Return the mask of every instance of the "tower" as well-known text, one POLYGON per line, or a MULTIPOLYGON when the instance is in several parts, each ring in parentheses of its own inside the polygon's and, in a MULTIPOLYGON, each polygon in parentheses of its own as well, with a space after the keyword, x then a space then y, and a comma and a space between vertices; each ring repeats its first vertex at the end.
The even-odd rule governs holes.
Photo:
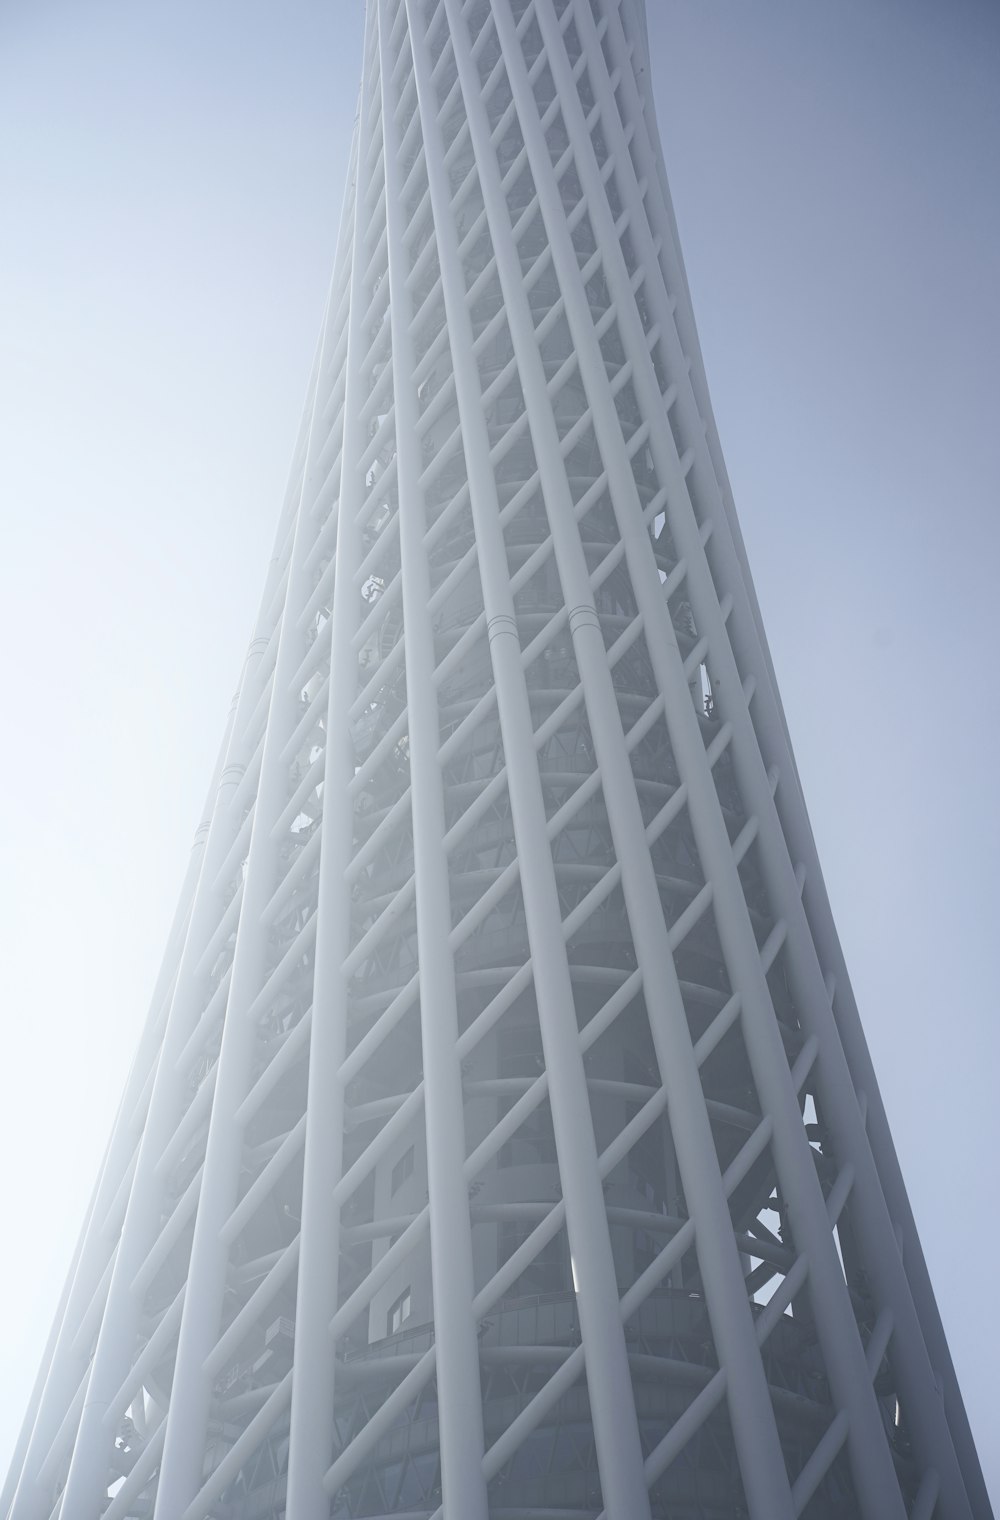
POLYGON ((371 0, 353 175, 330 302, 275 557, 177 927, 74 1269, 17 1474, 12 1514, 78 1516, 465 1515, 986 1515, 973 1454, 828 914, 716 443, 653 128, 644 108, 641 19, 632 3, 371 0))

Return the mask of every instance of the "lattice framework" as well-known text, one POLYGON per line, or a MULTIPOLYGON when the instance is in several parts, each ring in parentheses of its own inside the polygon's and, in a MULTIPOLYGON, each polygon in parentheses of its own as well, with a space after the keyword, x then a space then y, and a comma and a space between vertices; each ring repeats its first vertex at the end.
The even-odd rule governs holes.
POLYGON ((5 1501, 14 1520, 108 1520, 392 1513, 417 1517, 661 1515, 707 1470, 728 1475, 703 1514, 963 1520, 990 1515, 826 902, 716 440, 650 104, 643 19, 628 0, 369 0, 360 104, 335 271, 273 560, 173 935, 5 1501), (560 1261, 573 1280, 553 1310, 552 1340, 499 1341, 520 1284, 551 1281, 560 1261), (517 1498, 518 1460, 552 1434, 538 1493, 556 1492, 560 1430, 576 1441, 565 1505, 517 1498), (426 1446, 390 1482, 388 1453, 402 1428, 426 1446), (543 1181, 503 1191, 520 1155, 542 1156, 543 1181), (510 1075, 500 1056, 516 1032, 531 1052, 510 1075), (658 1178, 646 1208, 634 1184, 643 1167, 658 1178), (419 1332, 403 1333, 417 1299, 427 1310, 419 1332))

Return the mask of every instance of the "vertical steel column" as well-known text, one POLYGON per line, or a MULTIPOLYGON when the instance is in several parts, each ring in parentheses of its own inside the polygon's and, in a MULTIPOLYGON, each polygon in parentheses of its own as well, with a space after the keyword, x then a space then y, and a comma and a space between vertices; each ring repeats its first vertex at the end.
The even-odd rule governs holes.
MULTIPOLYGON (((734 725, 733 755, 744 800, 760 820, 759 843, 763 873, 775 906, 787 923, 789 973, 795 998, 808 1029, 820 1039, 817 1082, 824 1120, 829 1126, 837 1158, 853 1166, 852 1217, 864 1246, 866 1266, 878 1301, 890 1307, 895 1331, 891 1349, 916 1447, 938 1469, 948 1516, 960 1520, 971 1515, 963 1475, 946 1425, 938 1387, 858 1103, 844 1047, 789 852, 725 621, 686 489, 672 496, 668 512, 678 545, 687 559, 691 598, 699 628, 708 636, 713 662, 718 669, 717 697, 721 713, 734 725)), ((677 373, 684 373, 670 302, 604 67, 593 79, 609 142, 617 144, 621 156, 620 193, 630 212, 630 229, 647 275, 647 289, 677 373)), ((720 489, 711 519, 727 585, 745 605, 745 638, 755 641, 756 624, 720 489)), ((769 728, 791 807, 805 807, 772 680, 760 680, 753 699, 770 707, 769 728)), ((625 93, 639 122, 642 109, 615 5, 609 5, 609 30, 625 93)), ((648 142, 646 156, 655 160, 647 180, 666 228, 672 228, 656 146, 648 142)), ((574 0, 574 13, 582 35, 597 36, 587 0, 574 0)), ((807 860, 810 875, 818 879, 820 874, 810 833, 807 860)), ((765 648, 758 648, 755 663, 766 672, 771 667, 765 648)), ((712 469, 705 440, 699 437, 696 446, 712 469)))
MULTIPOLYGON (((204 821, 196 831, 181 892, 138 1049, 129 1072, 96 1189, 90 1205, 51 1334, 47 1365, 43 1363, 45 1382, 37 1391, 37 1408, 30 1425, 25 1421, 24 1452, 19 1465, 15 1452, 0 1508, 10 1499, 10 1520, 28 1520, 31 1489, 58 1429, 59 1422, 87 1370, 83 1356, 73 1350, 82 1317, 112 1254, 119 1251, 123 1224, 116 1240, 108 1236, 108 1213, 135 1150, 141 1149, 144 1134, 132 1135, 133 1111, 154 1068, 159 1062, 199 882, 204 876, 203 864, 207 836, 235 720, 234 701, 203 810, 204 821), (18 1487, 9 1492, 16 1474, 18 1487)), ((52 1502, 38 1495, 39 1514, 48 1515, 52 1502)), ((146 1127, 153 1097, 143 1119, 146 1127)))
POLYGON ((133 1288, 136 1275, 155 1239, 161 1215, 165 1180, 156 1175, 159 1160, 174 1130, 183 1100, 184 1083, 175 1066, 196 1015, 193 968, 216 926, 221 908, 210 882, 222 861, 236 829, 226 827, 231 822, 230 799, 243 773, 242 765, 230 763, 223 772, 205 856, 204 889, 200 892, 178 979, 178 993, 164 1042, 114 1268, 62 1502, 63 1516, 97 1517, 103 1506, 115 1431, 107 1419, 108 1410, 130 1366, 140 1322, 143 1297, 133 1288))
MULTIPOLYGON (((772 1408, 758 1350, 737 1247, 643 823, 552 408, 484 109, 477 95, 470 54, 456 18, 453 33, 508 320, 517 361, 569 620, 638 962, 679 1165, 695 1233, 708 1311, 727 1383, 733 1431, 753 1514, 793 1517, 793 1507, 772 1408)), ((546 148, 544 165, 533 150, 531 129, 538 116, 512 17, 503 0, 498 0, 494 13, 503 56, 541 207, 546 202, 540 181, 552 173, 546 148)), ((580 373, 593 389, 597 379, 583 368, 588 355, 579 350, 580 373)), ((553 261, 561 282, 557 249, 553 246, 553 261)), ((597 351, 601 382, 605 380, 604 365, 597 351)))
MULTIPOLYGON (((772 1152, 797 1247, 807 1255, 811 1298, 831 1388, 849 1418, 848 1446, 863 1514, 871 1520, 905 1515, 897 1481, 804 1126, 726 828, 648 538, 635 534, 639 503, 583 286, 554 185, 538 187, 574 338, 626 550, 632 584, 646 628, 649 653, 665 705, 665 717, 678 770, 687 785, 689 815, 705 873, 713 889, 719 937, 733 984, 741 993, 744 1042, 763 1110, 772 1119, 772 1152)), ((646 419, 655 419, 663 406, 620 244, 551 0, 536 0, 536 11, 563 108, 598 246, 604 251, 604 272, 617 312, 623 345, 633 364, 633 382, 646 419)), ((650 427, 650 447, 670 501, 679 488, 679 465, 667 455, 662 430, 650 427)), ((547 170, 548 157, 534 111, 528 160, 547 170)), ((594 73, 603 72, 603 58, 597 54, 594 73)))
POLYGON ((300 496, 291 551, 244 886, 205 1158, 180 1327, 154 1515, 156 1520, 179 1520, 199 1487, 213 1382, 206 1363, 220 1325, 229 1249, 223 1227, 237 1200, 243 1133, 236 1114, 245 1095, 257 1034, 246 1014, 260 986, 266 939, 260 924, 272 887, 278 852, 273 827, 288 798, 288 776, 282 753, 298 718, 291 679, 301 659, 304 637, 297 617, 308 596, 306 557, 317 523, 310 512, 315 462, 322 441, 317 423, 322 416, 327 355, 334 312, 331 296, 325 317, 300 496))
POLYGON ((430 606, 431 581, 425 544, 426 512, 419 480, 423 467, 420 453, 410 299, 402 217, 398 132, 387 41, 387 0, 378 0, 388 269, 396 438, 400 547, 415 879, 425 1123, 429 1190, 431 1260, 441 1451, 442 1487, 445 1510, 466 1520, 487 1520, 488 1504, 483 1469, 484 1439, 469 1198, 464 1172, 466 1148, 454 959, 450 945, 451 909, 442 778, 438 755, 441 744, 430 606))
MULTIPOLYGON (((48 1516, 53 1500, 37 1490, 41 1466, 49 1457, 61 1423, 88 1372, 85 1352, 79 1349, 80 1323, 119 1245, 107 1229, 109 1208, 131 1162, 130 1149, 135 1144, 127 1118, 138 1084, 130 1081, 118 1112, 96 1186, 84 1220, 50 1332, 29 1405, 0 1500, 0 1514, 9 1513, 12 1520, 35 1515, 48 1516)), ((205 839, 197 837, 191 864, 196 866, 205 839)), ((138 1058, 132 1072, 143 1069, 138 1058)))
MULTIPOLYGON (((208 839, 212 821, 221 816, 220 780, 240 725, 237 708, 241 694, 248 689, 249 667, 265 646, 252 644, 229 718, 204 810, 205 820, 196 832, 191 859, 152 1001, 152 1007, 113 1132, 107 1159, 84 1237, 53 1359, 19 1477, 10 1520, 25 1520, 37 1512, 25 1506, 40 1502, 47 1517, 52 1501, 32 1498, 30 1490, 50 1450, 59 1422, 73 1392, 64 1381, 65 1360, 77 1357, 72 1345, 79 1337, 79 1323, 102 1272, 95 1264, 114 1249, 116 1256, 104 1312, 113 1322, 129 1298, 131 1278, 123 1262, 138 1261, 151 1244, 150 1225, 145 1235, 137 1224, 134 1197, 144 1194, 141 1168, 158 1164, 154 1127, 160 1123, 162 1136, 173 1122, 160 1110, 164 1100, 156 1085, 172 1061, 164 1058, 164 1048, 169 1042, 176 1058, 189 1030, 177 1031, 191 1015, 183 994, 185 948, 198 934, 196 922, 205 916, 198 905, 214 875, 208 861, 208 839), (102 1243, 108 1209, 124 1173, 123 1148, 128 1145, 127 1122, 135 1084, 144 1066, 143 1049, 156 1040, 160 1041, 153 1087, 137 1149, 136 1168, 130 1186, 131 1217, 128 1208, 117 1241, 102 1243), (153 1014, 169 991, 170 1000, 160 1028, 153 1014)), ((258 634, 273 594, 277 575, 277 553, 288 525, 287 513, 282 514, 257 621, 258 634)), ((114 1431, 97 1437, 109 1452, 114 1431)), ((187 955, 191 966, 200 954, 200 949, 187 955)), ((242 708, 244 722, 251 708, 252 701, 242 708)), ((95 1358, 104 1330, 103 1319, 95 1358)), ((93 1375, 93 1366, 86 1374, 89 1382, 93 1375)))
POLYGON ((550 1106, 573 1261, 590 1400, 605 1506, 613 1520, 648 1520, 649 1507, 609 1235, 552 858, 547 839, 545 806, 536 762, 531 713, 521 655, 476 360, 423 29, 425 24, 415 0, 406 0, 426 161, 487 621, 545 1063, 549 1079, 550 1106))
POLYGON ((344 1132, 344 1084, 340 1073, 346 1047, 347 989, 343 968, 350 946, 351 901, 344 879, 353 847, 353 814, 349 787, 356 768, 348 716, 358 686, 358 661, 352 642, 359 616, 359 593, 353 579, 360 560, 359 512, 362 506, 364 483, 360 463, 368 445, 362 418, 364 398, 363 363, 368 345, 363 325, 367 304, 364 291, 366 217, 364 209, 375 103, 368 89, 374 30, 374 7, 368 6, 364 39, 362 89, 355 132, 353 210, 348 274, 349 296, 342 451, 331 625, 331 662, 324 769, 324 793, 317 910, 324 932, 317 933, 310 1042, 294 1354, 292 1376, 287 1504, 288 1520, 328 1520, 331 1502, 322 1481, 333 1460, 335 1439, 334 1408, 336 1361, 331 1326, 338 1300, 341 1220, 334 1187, 341 1176, 344 1132))
MULTIPOLYGON (((26 1456, 42 1399, 46 1390, 60 1331, 65 1323, 67 1307, 102 1179, 99 1175, 97 1190, 92 1197, 57 1306, 43 1354, 32 1388, 0 1496, 0 1515, 10 1515, 16 1489, 24 1474, 26 1456)), ((63 1384, 59 1380, 55 1385, 61 1392, 63 1384)), ((67 1391, 67 1400, 72 1395, 67 1391)))
POLYGON ((251 643, 229 729, 229 740, 210 817, 201 870, 179 967, 112 1275, 107 1302, 101 1323, 61 1506, 62 1515, 86 1520, 101 1513, 115 1432, 108 1424, 107 1411, 129 1369, 143 1305, 134 1285, 137 1274, 157 1235, 166 1179, 158 1176, 159 1162, 183 1109, 184 1080, 176 1065, 200 1010, 197 965, 224 909, 215 882, 238 827, 229 804, 246 766, 244 728, 260 692, 254 675, 267 641, 257 638, 251 643))
MULTIPOLYGON (((107 1204, 111 1187, 107 1181, 111 1156, 109 1149, 70 1267, 18 1441, 0 1500, 0 1514, 9 1514, 11 1520, 26 1520, 49 1515, 52 1505, 37 1488, 39 1468, 49 1452, 58 1429, 60 1416, 70 1406, 83 1374, 83 1355, 77 1356, 76 1385, 73 1381, 73 1343, 80 1319, 99 1280, 100 1246, 112 1249, 95 1226, 100 1204, 107 1204)), ((117 1124, 111 1140, 112 1147, 119 1133, 117 1124)))
MULTIPOLYGON (((367 0, 361 92, 331 290, 257 625, 150 1009, 26 1415, 0 1511, 9 1520, 122 1520, 144 1503, 158 1520, 202 1520, 245 1478, 248 1495, 229 1506, 287 1514, 287 1520, 329 1520, 337 1489, 377 1480, 386 1440, 429 1380, 437 1378, 443 1500, 431 1520, 487 1520, 490 1489, 530 1431, 551 1433, 559 1402, 585 1374, 607 1520, 650 1520, 649 1488, 725 1399, 751 1520, 783 1520, 831 1500, 834 1461, 849 1460, 858 1520, 989 1520, 991 1511, 828 905, 741 535, 715 430, 649 90, 644 0, 367 0), (661 1080, 669 1187, 682 1185, 691 1218, 619 1302, 614 1229, 642 1224, 641 1212, 607 1207, 607 1180, 643 1124, 631 1121, 599 1158, 569 933, 592 899, 563 920, 562 844, 583 797, 602 798, 616 863, 593 896, 620 886, 638 971, 597 1015, 604 1031, 640 987, 661 1080), (467 1156, 456 962, 465 943, 514 883, 523 894, 528 949, 480 1019, 485 1026, 534 994, 546 1074, 467 1156), (500 1402, 484 1406, 477 1315, 489 1315, 544 1239, 566 1224, 581 1341, 499 1434, 500 1402), (643 1463, 639 1423, 652 1362, 630 1357, 623 1323, 694 1245, 719 1370, 643 1463), (708 1076, 703 1089, 671 945, 702 914, 714 922, 734 993, 706 1043, 738 1021, 762 1118, 726 1173, 708 1076), (549 1105, 561 1195, 536 1232, 477 1292, 467 1178, 498 1155, 524 1113, 549 1105), (424 1108, 429 1202, 370 1228, 393 1242, 341 1303, 342 1206, 394 1156, 424 1108), (634 749, 663 714, 680 785, 650 833, 685 809, 706 885, 677 923, 666 923, 634 749), (780 1442, 808 1438, 778 1397, 761 1346, 792 1298, 822 1350, 830 1422, 791 1482, 780 1442), (429 1249, 435 1344, 428 1351, 356 1358, 345 1335, 408 1252, 429 1249), (788 1272, 769 1307, 753 1303, 727 1199, 754 1156, 778 1184, 790 1234, 771 1266, 788 1272), (311 1009, 261 1070, 256 1013, 273 1005, 268 984, 277 924, 315 940, 311 1009), (516 857, 454 927, 450 870, 462 871, 472 832, 508 796, 516 857), (349 1107, 348 1086, 377 1050, 391 1055, 394 1028, 420 1011, 423 1071, 394 1085, 413 1088, 349 1107), (448 830, 445 772, 495 709, 503 747, 502 769, 448 830), (545 738, 569 710, 590 723, 595 769, 554 819, 545 738), (645 689, 609 667, 605 605, 618 574, 627 576, 615 657, 644 640, 657 697, 632 731, 623 693, 645 689), (371 956, 391 955, 402 912, 414 909, 418 965, 390 1002, 355 998, 354 976, 371 956), (580 685, 536 732, 533 655, 567 626, 580 685), (367 875, 413 825, 412 871, 390 901, 368 895, 367 875), (780 952, 806 1046, 790 1069, 768 973, 780 952), (379 713, 388 675, 407 704, 362 763, 354 754, 358 715, 379 713), (762 952, 740 863, 752 839, 775 923, 762 952), (888 1350, 912 1457, 903 1463, 872 1379, 888 1350), (460 729, 440 743, 452 677, 490 655, 460 729), (294 1312, 293 1362, 243 1360, 267 1324, 294 1312), (393 803, 367 782, 401 735, 409 740, 410 772, 393 803), (728 747, 747 822, 735 846, 712 765, 728 747), (563 592, 538 636, 525 576, 545 562, 563 592), (321 817, 311 841, 285 870, 288 824, 307 792, 321 817), (281 1206, 288 1166, 302 1161, 300 1234, 264 1209, 281 1206), (664 510, 679 560, 665 589, 647 526, 664 510), (592 580, 590 519, 613 510, 619 541, 592 580), (675 630, 666 596, 682 584, 698 629, 696 653, 675 630), (838 1255, 845 1220, 868 1280, 862 1309, 838 1255), (828 1142, 821 1162, 809 1147, 800 1096, 815 1093, 828 1142), (336 1417, 372 1391, 379 1407, 340 1447, 336 1417), (297 1106, 273 1144, 249 1147, 271 1104, 297 1106), (580 502, 569 450, 582 436, 599 456, 580 502), (554 383, 543 343, 568 329, 573 354, 554 383), (706 749, 701 673, 707 667, 721 733, 706 749), (472 516, 434 594, 442 536, 472 516), (373 1027, 348 1051, 348 1016, 373 1009, 373 1027), (444 465, 455 493, 437 517, 438 488, 424 485, 444 465), (222 982, 206 969, 224 942, 236 954, 222 982), (440 662, 436 623, 466 625, 440 662), (354 942, 355 904, 371 902, 376 917, 354 942), (639 477, 655 467, 660 491, 651 507, 639 477), (329 686, 301 715, 329 654, 329 686), (264 1481, 265 1444, 288 1474, 264 1481), (306 776, 291 766, 316 734, 306 776), (246 1165, 264 1164, 239 1204, 246 1165)), ((494 1501, 511 1513, 556 1514, 511 1491, 494 1501)), ((516 1195, 502 1217, 533 1217, 534 1188, 516 1195)), ((508 1348, 541 1367, 555 1348, 508 1348)), ((280 973, 301 962, 306 937, 286 951, 280 973)))

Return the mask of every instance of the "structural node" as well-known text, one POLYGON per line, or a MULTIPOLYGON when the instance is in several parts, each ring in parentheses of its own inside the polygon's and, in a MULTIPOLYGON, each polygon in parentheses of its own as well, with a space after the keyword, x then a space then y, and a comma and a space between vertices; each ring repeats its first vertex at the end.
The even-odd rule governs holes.
POLYGON ((0 1507, 4 1520, 842 1520, 990 1520, 990 1510, 826 898, 714 425, 651 104, 649 44, 640 0, 367 0, 360 102, 335 269, 274 556, 162 971, 0 1507))

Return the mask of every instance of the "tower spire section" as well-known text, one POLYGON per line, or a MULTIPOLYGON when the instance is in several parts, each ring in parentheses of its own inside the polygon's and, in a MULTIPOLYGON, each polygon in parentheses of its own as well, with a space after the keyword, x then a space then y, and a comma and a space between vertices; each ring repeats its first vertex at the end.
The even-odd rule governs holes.
POLYGON ((710 411, 651 106, 645 21, 639 0, 368 0, 358 114, 333 285, 266 591, 169 953, 4 1502, 5 1520, 516 1520, 659 1520, 690 1512, 718 1520, 990 1520, 990 1512, 832 925, 710 411))

